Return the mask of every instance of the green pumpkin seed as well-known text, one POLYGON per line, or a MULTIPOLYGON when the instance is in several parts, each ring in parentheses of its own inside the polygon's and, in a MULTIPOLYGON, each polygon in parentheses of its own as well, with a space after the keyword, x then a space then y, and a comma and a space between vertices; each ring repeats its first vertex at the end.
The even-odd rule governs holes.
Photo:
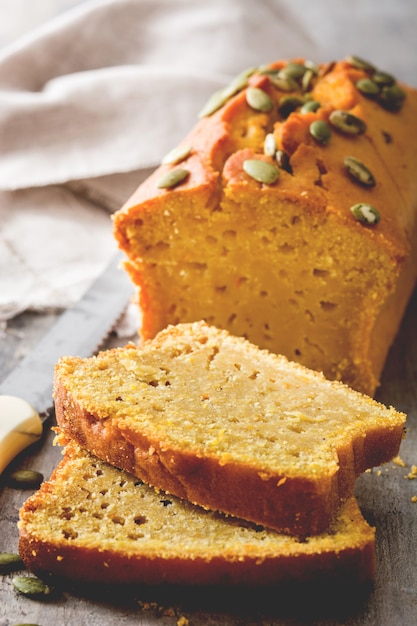
POLYGON ((314 70, 308 69, 304 74, 302 78, 301 85, 302 91, 305 92, 309 91, 312 85, 315 74, 314 70))
POLYGON ((268 133, 265 138, 264 143, 264 151, 265 155, 272 157, 274 157, 276 152, 277 148, 275 137, 273 133, 268 133))
POLYGON ((20 489, 37 489, 43 481, 44 477, 40 472, 33 470, 18 470, 10 474, 7 481, 8 486, 13 488, 20 489))
POLYGON ((198 116, 200 118, 207 117, 213 114, 219 109, 228 101, 229 97, 228 95, 225 95, 224 88, 213 93, 208 100, 200 112, 198 116))
POLYGON ((256 72, 256 68, 252 67, 243 71, 236 76, 223 90, 223 95, 228 99, 236 94, 240 91, 247 86, 249 77, 256 72))
POLYGON ((367 127, 363 120, 348 112, 343 110, 334 110, 329 117, 329 121, 333 127, 345 134, 353 135, 357 135, 361 134, 365 132, 367 127))
POLYGON ((0 553, 0 573, 6 573, 17 569, 21 569, 24 565, 22 560, 19 554, 13 553, 0 553))
POLYGON ((192 148, 189 146, 180 146, 175 148, 166 154, 163 158, 161 162, 163 164, 177 164, 184 160, 191 154, 192 148))
POLYGON ((322 120, 316 120, 310 124, 309 130, 311 135, 318 143, 322 144, 326 144, 330 141, 331 135, 331 131, 330 127, 328 123, 322 120))
POLYGON ((353 205, 350 209, 352 213, 356 220, 369 225, 373 225, 377 224, 380 220, 380 214, 378 210, 370 204, 364 203, 360 203, 353 205))
POLYGON ((372 80, 377 84, 383 86, 388 86, 392 85, 396 82, 394 77, 390 74, 386 72, 381 71, 377 70, 379 71, 375 71, 372 75, 372 80))
POLYGON ((275 157, 278 165, 281 169, 291 174, 292 174, 292 168, 291 168, 289 155, 284 151, 279 149, 276 153, 275 157))
POLYGON ((266 92, 259 88, 255 87, 249 87, 246 91, 246 100, 249 106, 253 109, 257 111, 264 112, 268 112, 272 109, 273 105, 273 101, 271 97, 266 92))
POLYGON ((375 66, 366 60, 358 56, 354 55, 351 55, 346 58, 347 62, 354 67, 358 69, 362 70, 366 72, 374 72, 376 68, 375 67, 375 66))
POLYGON ((281 116, 285 119, 300 106, 304 104, 304 99, 296 96, 284 96, 279 100, 278 107, 278 111, 281 116))
POLYGON ((368 97, 374 97, 378 95, 380 91, 380 87, 372 80, 369 78, 364 78, 356 81, 356 88, 364 95, 368 97))
POLYGON ((290 62, 285 65, 286 66, 279 71, 281 75, 297 81, 302 78, 307 70, 307 67, 303 64, 294 62, 290 62))
POLYGON ((392 112, 396 112, 400 110, 403 104, 406 97, 406 94, 403 89, 397 85, 392 85, 383 87, 378 97, 378 102, 381 106, 387 110, 392 112))
POLYGON ((17 576, 12 581, 15 588, 21 593, 29 597, 35 598, 39 598, 43 596, 49 595, 51 593, 51 589, 45 582, 40 579, 36 577, 30 576, 17 576))
POLYGON ((344 164, 348 172, 353 179, 357 182, 367 187, 373 187, 376 183, 375 179, 371 171, 358 159, 354 157, 348 156, 344 158, 344 164))
POLYGON ((181 168, 176 168, 178 169, 171 170, 161 177, 157 184, 157 187, 163 189, 172 188, 178 185, 186 179, 189 175, 189 171, 181 168))
POLYGON ((315 100, 311 100, 302 105, 300 111, 303 115, 304 114, 312 112, 316 112, 320 107, 320 102, 319 102, 315 100))
POLYGON ((297 82, 290 77, 284 75, 279 72, 269 76, 271 82, 274 87, 281 91, 290 92, 298 90, 298 86, 297 82))
POLYGON ((319 71, 319 66, 318 68, 317 64, 310 60, 306 60, 304 63, 304 67, 305 66, 307 70, 311 71, 316 75, 317 75, 319 71))
POLYGON ((243 170, 252 178, 261 183, 268 184, 272 184, 276 182, 279 177, 279 172, 277 168, 273 165, 265 161, 258 159, 248 159, 243 162, 243 170))

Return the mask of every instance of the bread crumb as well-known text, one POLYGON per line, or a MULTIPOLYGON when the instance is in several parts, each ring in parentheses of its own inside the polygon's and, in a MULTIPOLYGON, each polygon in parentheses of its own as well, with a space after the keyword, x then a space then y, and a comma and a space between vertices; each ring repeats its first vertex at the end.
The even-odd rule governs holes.
POLYGON ((416 503, 417 501, 417 495, 411 497, 411 502, 416 503))
POLYGON ((177 626, 187 626, 189 625, 189 621, 186 617, 182 616, 178 619, 177 624, 177 626))
POLYGON ((401 458, 400 456, 397 456, 392 459, 393 463, 394 463, 399 466, 404 467, 405 467, 405 463, 401 458))
POLYGON ((406 475, 405 474, 404 478, 409 479, 416 479, 417 477, 417 467, 416 465, 412 465, 411 467, 411 471, 406 475))

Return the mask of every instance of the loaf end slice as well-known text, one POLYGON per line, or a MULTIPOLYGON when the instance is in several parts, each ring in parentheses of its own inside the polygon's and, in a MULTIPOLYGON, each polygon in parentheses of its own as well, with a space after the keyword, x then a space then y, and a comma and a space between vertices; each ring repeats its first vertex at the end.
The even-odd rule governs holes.
POLYGON ((325 529, 343 501, 352 495, 356 478, 364 470, 388 461, 397 454, 403 434, 405 415, 383 405, 282 357, 260 349, 246 340, 200 322, 170 327, 138 348, 133 344, 101 353, 89 359, 65 357, 55 366, 55 404, 57 421, 63 433, 100 458, 135 475, 149 484, 198 505, 229 514, 281 531, 298 535, 316 534, 325 529))

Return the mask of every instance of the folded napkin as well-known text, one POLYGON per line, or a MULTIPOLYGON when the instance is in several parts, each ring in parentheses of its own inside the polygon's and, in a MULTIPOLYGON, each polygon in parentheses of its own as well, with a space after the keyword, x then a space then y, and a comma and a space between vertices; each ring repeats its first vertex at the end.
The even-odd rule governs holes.
POLYGON ((417 13, 414 0, 395 4, 370 0, 299 2, 287 0, 209 0, 96 0, 82 3, 5 49, 0 57, 0 320, 6 320, 27 309, 41 310, 66 307, 79 297, 117 249, 112 235, 110 213, 119 208, 160 159, 189 131, 208 96, 245 68, 278 59, 302 56, 321 62, 353 53, 370 58, 409 83, 416 74, 417 55, 413 25, 417 13))

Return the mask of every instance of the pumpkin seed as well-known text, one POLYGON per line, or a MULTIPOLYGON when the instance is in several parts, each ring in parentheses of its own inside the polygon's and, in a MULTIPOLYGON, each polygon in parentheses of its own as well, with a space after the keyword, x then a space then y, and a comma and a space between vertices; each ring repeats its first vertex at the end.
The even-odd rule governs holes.
POLYGON ((258 159, 248 159, 243 162, 243 170, 252 178, 261 183, 272 184, 276 182, 279 176, 279 172, 277 168, 272 164, 262 160, 258 159))
POLYGON ((372 64, 366 60, 358 56, 354 55, 351 55, 346 58, 347 62, 354 67, 358 69, 360 69, 367 72, 372 72, 376 69, 373 64, 372 64))
POLYGON ((320 102, 319 102, 315 100, 311 100, 302 105, 300 111, 303 115, 304 114, 312 112, 316 112, 320 107, 320 102))
POLYGON ((160 188, 172 188, 178 185, 186 179, 189 175, 189 171, 181 168, 177 168, 169 171, 158 180, 157 187, 160 188))
POLYGON ((376 183, 375 179, 371 171, 358 159, 354 157, 348 156, 344 160, 344 164, 348 172, 355 181, 367 187, 373 187, 376 183))
POLYGON ((51 593, 51 589, 45 582, 38 578, 33 576, 17 576, 12 581, 15 588, 21 593, 29 597, 35 598, 39 598, 43 596, 49 595, 51 593))
POLYGON ((161 162, 163 164, 177 164, 186 159, 190 154, 192 150, 191 146, 183 145, 185 146, 180 146, 173 149, 164 156, 161 162))
POLYGON ((225 96, 225 90, 221 89, 213 93, 203 107, 198 116, 200 118, 207 117, 213 114, 225 104, 230 97, 226 94, 225 96))
POLYGON ((307 70, 311 71, 316 75, 318 74, 319 68, 317 65, 317 64, 310 60, 306 60, 304 63, 304 65, 307 69, 307 70))
POLYGON ((13 570, 20 569, 23 567, 23 562, 19 554, 13 553, 0 553, 0 573, 5 573, 9 572, 13 570))
POLYGON ((274 157, 276 152, 277 148, 275 137, 273 133, 268 133, 265 138, 264 143, 264 151, 265 155, 272 157, 274 157))
POLYGON ((310 88, 312 84, 315 74, 314 70, 308 69, 304 74, 302 78, 301 85, 302 90, 303 92, 307 92, 310 88))
POLYGON ((323 144, 327 144, 330 140, 331 136, 331 131, 328 123, 322 120, 316 120, 311 123, 309 129, 310 133, 315 140, 319 143, 323 144))
POLYGON ((285 65, 286 66, 279 71, 282 76, 288 77, 296 81, 302 78, 307 70, 307 67, 303 64, 295 62, 290 62, 285 65))
POLYGON ((390 74, 389 73, 377 70, 372 75, 372 80, 379 85, 383 86, 387 86, 392 85, 396 82, 394 77, 390 74))
POLYGON ((10 474, 7 481, 8 486, 13 488, 20 489, 37 489, 43 481, 44 477, 40 472, 33 470, 26 469, 28 470, 18 470, 10 474))
POLYGON ((357 81, 356 84, 357 89, 364 95, 368 97, 374 97, 379 94, 380 88, 372 79, 368 78, 364 78, 357 81))
POLYGON ((240 91, 247 86, 249 77, 256 71, 256 68, 252 67, 243 71, 236 76, 223 90, 223 95, 228 99, 236 94, 240 91))
POLYGON ((296 96, 284 96, 279 100, 278 107, 278 111, 283 118, 285 119, 300 106, 304 104, 304 99, 296 96))
POLYGON ((378 210, 370 204, 364 203, 360 203, 353 205, 350 209, 352 213, 356 220, 369 225, 373 225, 377 224, 380 220, 380 214, 378 210))
POLYGON ((267 112, 271 110, 273 106, 273 101, 271 97, 266 92, 259 88, 255 87, 249 87, 246 91, 246 100, 249 106, 253 109, 257 111, 263 112, 267 112))
POLYGON ((279 72, 269 76, 271 84, 280 91, 289 92, 298 90, 297 82, 290 77, 284 75, 279 72))
POLYGON ((275 156, 278 166, 285 171, 286 171, 291 174, 292 174, 292 168, 291 168, 289 155, 284 151, 282 150, 278 150, 275 156))
POLYGON ((378 101, 381 106, 387 110, 394 112, 396 112, 400 110, 406 97, 406 94, 403 89, 397 85, 392 85, 383 87, 378 97, 378 101))
POLYGON ((335 110, 330 114, 329 119, 331 125, 340 131, 346 134, 355 135, 361 134, 365 132, 367 127, 364 121, 356 116, 346 111, 342 110, 335 110))

